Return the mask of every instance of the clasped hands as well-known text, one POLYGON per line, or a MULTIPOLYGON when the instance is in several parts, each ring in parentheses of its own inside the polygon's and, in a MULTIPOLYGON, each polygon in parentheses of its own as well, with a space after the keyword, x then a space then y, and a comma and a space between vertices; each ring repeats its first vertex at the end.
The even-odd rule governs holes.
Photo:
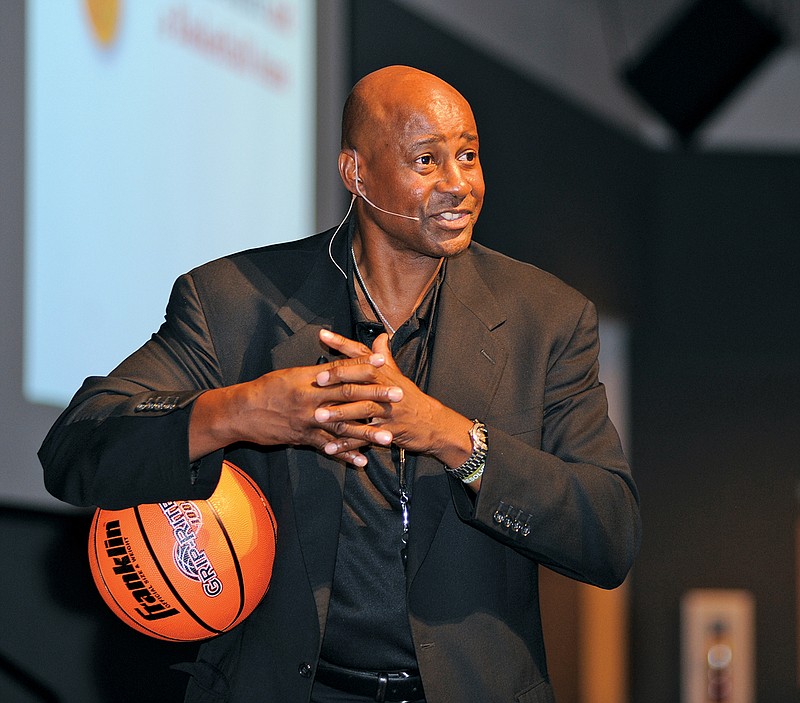
POLYGON ((359 450, 370 445, 388 446, 394 443, 403 448, 423 453, 435 453, 437 428, 446 409, 442 404, 424 393, 397 367, 389 347, 389 336, 383 333, 377 337, 371 349, 362 344, 327 330, 320 330, 320 338, 323 343, 348 357, 330 363, 316 374, 315 383, 319 388, 334 392, 333 400, 327 398, 314 410, 314 418, 322 431, 332 435, 321 447, 322 452, 358 466, 365 466, 368 458, 359 450))
POLYGON ((194 460, 218 448, 242 441, 268 446, 281 445, 310 446, 327 455, 358 467, 367 465, 364 447, 396 445, 410 451, 433 456, 450 466, 457 466, 467 458, 471 449, 468 433, 471 421, 423 392, 397 368, 389 347, 388 335, 382 333, 370 348, 361 343, 324 329, 319 332, 321 342, 346 357, 317 366, 277 369, 251 381, 205 392, 195 402, 190 423, 190 458, 194 460))

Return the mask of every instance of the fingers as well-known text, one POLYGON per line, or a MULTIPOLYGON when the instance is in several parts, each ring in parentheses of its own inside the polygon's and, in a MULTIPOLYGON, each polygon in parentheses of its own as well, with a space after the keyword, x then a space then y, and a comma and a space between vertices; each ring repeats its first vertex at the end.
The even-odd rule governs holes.
POLYGON ((392 434, 384 430, 380 430, 361 424, 334 423, 324 425, 326 437, 322 443, 317 448, 331 458, 341 460, 360 468, 366 467, 368 461, 367 455, 358 450, 373 445, 389 446, 393 440, 392 434), (361 437, 345 436, 348 431, 361 435, 361 437))
POLYGON ((314 417, 324 430, 333 435, 333 439, 326 444, 324 450, 329 454, 336 454, 346 449, 373 444, 388 446, 393 442, 393 434, 389 431, 380 427, 372 418, 379 418, 388 416, 389 412, 385 404, 379 404, 372 401, 361 401, 342 405, 320 407, 315 410, 314 417))
MULTIPOLYGON (((318 386, 323 387, 347 383, 354 384, 367 384, 376 385, 380 383, 376 370, 376 365, 364 357, 357 359, 349 359, 330 362, 316 374, 315 379, 318 386)), ((382 357, 379 362, 383 362, 382 357)))
MULTIPOLYGON (((404 398, 404 392, 400 386, 387 383, 388 379, 377 373, 377 368, 371 363, 361 363, 361 360, 345 360, 337 362, 332 362, 316 374, 315 379, 318 387, 330 389, 330 393, 324 396, 324 400, 328 403, 345 402, 355 402, 363 400, 372 400, 385 403, 398 403, 404 398)), ((368 417, 377 413, 371 413, 363 416, 368 417)))
POLYGON ((317 376, 317 381, 320 386, 332 385, 336 383, 376 383, 376 376, 372 370, 383 367, 388 361, 396 372, 396 369, 389 344, 389 336, 385 333, 380 334, 373 344, 373 349, 369 349, 366 345, 350 339, 326 329, 321 329, 319 333, 321 340, 330 347, 346 355, 348 358, 330 362, 321 368, 317 376))
POLYGON ((327 454, 333 454, 333 458, 342 460, 357 467, 362 468, 366 466, 368 462, 368 460, 366 456, 360 452, 354 451, 334 452, 327 451, 328 445, 323 450, 327 454))
POLYGON ((372 348, 326 329, 322 329, 319 334, 321 342, 348 358, 324 364, 315 375, 316 384, 321 391, 326 389, 331 392, 321 396, 322 403, 314 410, 314 419, 329 437, 321 448, 325 454, 360 467, 366 465, 368 459, 359 449, 369 445, 390 446, 394 439, 393 433, 367 421, 373 418, 384 418, 389 416, 391 411, 390 404, 401 402, 405 393, 400 386, 387 383, 389 377, 377 371, 389 360, 397 371, 389 347, 389 339, 387 334, 379 335, 372 348))
POLYGON ((363 421, 377 417, 385 417, 389 415, 389 408, 387 403, 380 403, 370 400, 358 401, 341 405, 330 405, 317 408, 314 413, 315 420, 320 423, 359 421, 363 421))
MULTIPOLYGON (((359 439, 352 437, 335 435, 338 423, 319 424, 308 436, 305 444, 313 447, 333 459, 340 460, 360 468, 366 466, 368 462, 367 456, 360 450, 373 444, 369 439, 363 438, 359 439)), ((379 435, 378 439, 386 441, 387 437, 379 435)), ((392 439, 387 439, 389 445, 392 439)))
POLYGON ((370 356, 372 352, 367 346, 359 342, 350 339, 326 329, 321 329, 319 333, 320 340, 329 347, 351 358, 370 356))
POLYGON ((358 448, 369 445, 390 446, 394 438, 391 432, 368 424, 350 423, 335 423, 332 427, 335 437, 327 442, 322 449, 327 455, 337 455, 351 451, 354 447, 358 448))

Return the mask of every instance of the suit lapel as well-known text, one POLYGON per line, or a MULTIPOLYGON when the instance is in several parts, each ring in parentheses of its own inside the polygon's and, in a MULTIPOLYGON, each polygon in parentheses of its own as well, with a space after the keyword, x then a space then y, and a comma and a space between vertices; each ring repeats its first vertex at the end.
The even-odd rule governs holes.
MULTIPOLYGON (((441 293, 428 394, 469 418, 484 418, 505 366, 507 354, 494 332, 505 320, 505 315, 473 264, 473 256, 469 251, 448 261, 447 275, 441 293)), ((449 482, 440 462, 428 457, 419 457, 415 472, 411 508, 412 531, 409 546, 409 584, 413 579, 429 549, 451 497, 449 482)))
MULTIPOLYGON (((317 606, 321 636, 324 632, 337 547, 345 470, 344 465, 315 452, 289 447, 286 454, 293 497, 296 528, 308 576, 317 606)), ((315 257, 315 266, 296 292, 277 312, 290 331, 289 335, 270 351, 273 369, 314 365, 320 357, 333 358, 332 352, 319 341, 319 330, 323 327, 350 336, 350 313, 345 280, 326 254, 315 257)), ((338 235, 339 250, 344 248, 345 232, 338 235)), ((341 251, 334 252, 341 262, 341 251)))

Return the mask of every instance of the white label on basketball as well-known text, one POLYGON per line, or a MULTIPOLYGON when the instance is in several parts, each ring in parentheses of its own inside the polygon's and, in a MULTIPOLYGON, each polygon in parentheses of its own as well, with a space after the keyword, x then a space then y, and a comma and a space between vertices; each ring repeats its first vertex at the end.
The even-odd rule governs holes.
POLYGON ((203 523, 200 509, 192 501, 169 502, 159 503, 160 508, 172 527, 175 543, 173 549, 173 559, 176 566, 186 577, 202 584, 203 592, 210 597, 217 597, 222 591, 223 585, 205 551, 198 548, 197 543, 197 535, 202 528, 203 523))

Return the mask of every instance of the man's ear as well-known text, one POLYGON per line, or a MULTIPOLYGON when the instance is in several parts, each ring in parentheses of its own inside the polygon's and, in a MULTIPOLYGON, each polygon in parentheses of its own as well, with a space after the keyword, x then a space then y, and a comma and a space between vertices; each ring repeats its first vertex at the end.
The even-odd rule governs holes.
POLYGON ((346 189, 354 195, 358 195, 358 188, 356 184, 356 173, 355 152, 350 149, 341 149, 338 159, 338 167, 341 179, 346 189))

